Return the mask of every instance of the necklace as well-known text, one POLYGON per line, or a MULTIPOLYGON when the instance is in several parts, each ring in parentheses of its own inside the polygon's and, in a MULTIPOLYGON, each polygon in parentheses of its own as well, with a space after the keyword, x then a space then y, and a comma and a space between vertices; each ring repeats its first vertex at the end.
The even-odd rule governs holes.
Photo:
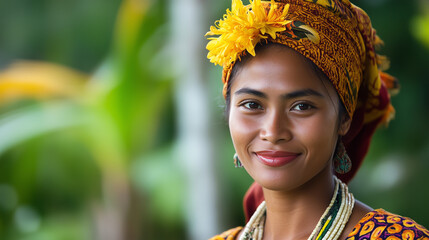
MULTIPOLYGON (((333 196, 329 205, 322 216, 308 239, 309 240, 338 240, 344 228, 349 219, 353 209, 355 201, 354 196, 348 191, 348 187, 336 177, 334 175, 335 185, 335 190, 333 196)), ((266 214, 266 204, 264 200, 258 207, 245 227, 243 233, 239 239, 240 240, 262 240, 266 214)))

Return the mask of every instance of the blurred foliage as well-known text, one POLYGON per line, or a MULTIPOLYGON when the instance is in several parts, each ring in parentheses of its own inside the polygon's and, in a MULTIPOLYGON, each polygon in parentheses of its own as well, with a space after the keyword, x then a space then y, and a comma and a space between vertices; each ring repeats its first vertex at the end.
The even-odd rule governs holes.
POLYGON ((168 70, 168 57, 164 54, 167 43, 167 1, 145 1, 123 0, 119 6, 119 1, 112 1, 107 4, 103 1, 18 1, 2 2, 2 36, 7 36, 1 41, 3 70, 0 76, 0 91, 2 95, 0 103, 0 193, 5 196, 0 205, 0 239, 102 239, 109 235, 115 239, 159 239, 183 239, 182 196, 176 193, 183 188, 180 172, 175 171, 175 163, 165 162, 171 158, 173 132, 171 86, 172 72, 168 70), (33 62, 21 61, 10 64, 17 58, 33 59, 33 62), (166 226, 174 231, 158 231, 166 226), (79 73, 91 69, 91 74, 79 73), (157 175, 152 174, 155 169, 160 169, 157 175), (77 71, 60 65, 75 67, 77 71))
MULTIPOLYGON (((109 216, 117 216, 124 239, 185 239, 186 233, 183 207, 185 186, 179 163, 175 161, 175 109, 172 96, 174 75, 171 71, 167 43, 170 34, 168 1, 103 0, 11 0, 0 1, 0 82, 0 239, 44 239, 95 239, 100 236, 100 224, 109 230, 109 216)), ((425 177, 429 164, 428 113, 426 109, 429 86, 429 32, 429 4, 427 0, 402 1, 396 0, 367 0, 354 2, 368 12, 379 35, 386 43, 380 51, 391 59, 391 68, 388 72, 400 79, 402 90, 392 99, 398 113, 388 129, 380 129, 374 137, 367 160, 351 185, 356 197, 371 206, 410 216, 425 226, 429 226, 427 199, 429 195, 425 177)), ((207 80, 210 86, 213 109, 219 117, 213 126, 220 138, 217 166, 222 216, 220 220, 224 229, 243 224, 242 198, 252 179, 244 171, 233 167, 232 158, 234 152, 226 124, 222 119, 221 70, 217 67, 211 67, 207 80)), ((210 1, 206 16, 208 28, 230 5, 230 1, 210 1)))

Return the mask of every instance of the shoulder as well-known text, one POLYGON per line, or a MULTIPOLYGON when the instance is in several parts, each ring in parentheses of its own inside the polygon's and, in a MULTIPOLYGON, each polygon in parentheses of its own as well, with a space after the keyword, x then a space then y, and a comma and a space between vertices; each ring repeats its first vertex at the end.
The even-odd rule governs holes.
POLYGON ((223 234, 217 235, 209 239, 210 240, 235 240, 238 236, 242 229, 242 227, 238 227, 231 229, 222 233, 223 234))
POLYGON ((366 214, 354 228, 347 238, 347 240, 379 239, 387 239, 391 240, 404 239, 429 240, 429 231, 425 228, 417 223, 413 220, 409 218, 390 213, 382 209, 377 209, 366 214))

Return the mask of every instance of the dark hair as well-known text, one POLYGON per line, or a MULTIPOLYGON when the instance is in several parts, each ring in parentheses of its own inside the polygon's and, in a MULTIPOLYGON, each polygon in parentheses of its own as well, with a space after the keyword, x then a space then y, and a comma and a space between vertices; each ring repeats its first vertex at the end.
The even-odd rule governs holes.
MULTIPOLYGON (((225 98, 225 107, 224 111, 225 119, 229 122, 229 116, 231 101, 231 87, 234 80, 236 76, 242 68, 252 57, 251 55, 247 54, 242 57, 240 61, 237 61, 232 69, 227 85, 226 93, 225 98)), ((313 70, 316 75, 323 83, 326 89, 326 86, 324 80, 331 82, 324 72, 320 69, 317 65, 307 58, 304 58, 311 66, 313 70)), ((339 123, 341 123, 341 121, 344 117, 348 117, 343 101, 339 100, 339 107, 338 111, 339 123)), ((288 47, 284 45, 276 43, 268 43, 266 44, 258 44, 255 48, 255 52, 257 53, 261 51, 268 46, 273 46, 288 47)))

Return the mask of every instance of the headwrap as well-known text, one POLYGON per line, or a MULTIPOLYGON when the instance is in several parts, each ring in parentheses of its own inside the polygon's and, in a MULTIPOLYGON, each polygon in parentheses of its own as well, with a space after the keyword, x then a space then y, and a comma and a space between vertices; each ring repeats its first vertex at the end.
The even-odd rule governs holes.
MULTIPOLYGON (((249 5, 244 6, 241 0, 233 0, 231 10, 228 9, 222 20, 217 21, 215 25, 211 27, 207 35, 220 35, 211 38, 207 46, 209 59, 214 63, 223 66, 224 97, 234 64, 247 54, 255 55, 255 45, 269 42, 281 44, 290 47, 310 60, 322 70, 332 83, 352 120, 349 132, 341 138, 349 156, 352 162, 352 168, 350 172, 337 176, 346 183, 351 180, 359 168, 368 150, 371 138, 378 125, 387 123, 393 116, 394 110, 390 103, 390 94, 388 89, 398 89, 398 84, 395 78, 380 71, 386 69, 388 64, 385 57, 378 55, 374 49, 383 43, 372 27, 369 17, 363 10, 346 0, 273 0, 269 1, 251 0, 249 5)), ((251 216, 256 208, 263 199, 262 190, 260 186, 254 183, 247 192, 244 201, 246 216, 251 216)))

